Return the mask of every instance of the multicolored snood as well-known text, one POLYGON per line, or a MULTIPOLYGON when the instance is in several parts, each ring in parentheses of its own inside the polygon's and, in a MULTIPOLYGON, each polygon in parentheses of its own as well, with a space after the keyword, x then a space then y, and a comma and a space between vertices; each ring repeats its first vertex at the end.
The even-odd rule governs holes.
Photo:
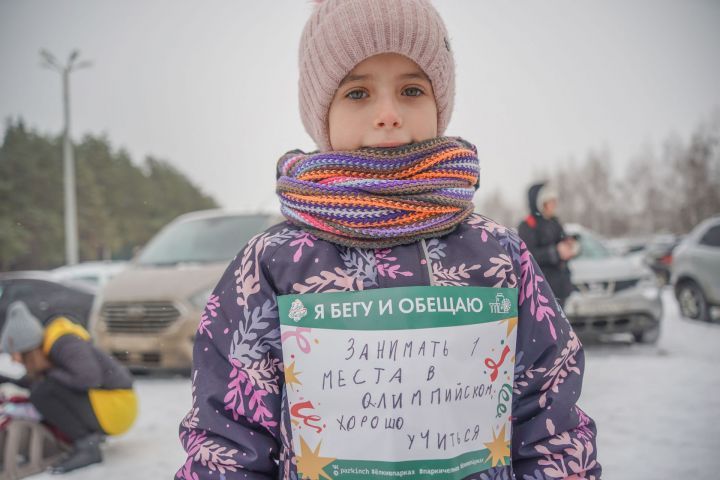
POLYGON ((411 243, 425 238, 442 236, 450 232, 474 211, 472 199, 479 182, 479 162, 475 146, 457 137, 438 137, 430 140, 394 148, 365 148, 353 151, 333 151, 306 154, 298 150, 288 152, 278 162, 276 191, 280 199, 282 213, 290 221, 316 236, 340 245, 365 248, 382 248, 411 243))

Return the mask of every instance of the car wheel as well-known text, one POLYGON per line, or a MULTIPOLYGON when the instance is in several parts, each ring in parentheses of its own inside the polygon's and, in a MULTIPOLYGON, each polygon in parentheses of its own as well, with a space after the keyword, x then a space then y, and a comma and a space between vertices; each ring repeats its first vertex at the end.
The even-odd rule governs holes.
POLYGON ((634 332, 633 336, 636 342, 640 343, 653 345, 657 343, 659 339, 660 335, 660 327, 661 326, 657 325, 653 327, 648 329, 641 332, 634 332))
POLYGON ((681 284, 678 288, 676 296, 678 301, 681 312, 684 317, 696 320, 706 321, 710 320, 708 305, 703 293, 694 282, 688 281, 681 284))

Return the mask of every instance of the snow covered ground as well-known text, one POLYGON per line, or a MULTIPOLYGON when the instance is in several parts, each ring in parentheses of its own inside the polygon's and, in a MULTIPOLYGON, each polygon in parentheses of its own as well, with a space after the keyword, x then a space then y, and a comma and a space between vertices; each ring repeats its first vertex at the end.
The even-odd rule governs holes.
POLYGON ((682 319, 671 290, 667 289, 663 296, 665 310, 662 335, 657 346, 621 345, 587 346, 586 351, 586 373, 580 405, 598 423, 598 451, 605 478, 617 480, 630 479, 720 479, 720 323, 708 324, 682 319))
MULTIPOLYGON (((587 370, 580 405, 597 421, 599 429, 598 448, 606 479, 621 480, 688 478, 696 480, 720 479, 720 324, 702 324, 681 319, 672 292, 664 292, 665 314, 662 337, 656 347, 619 343, 586 346, 587 370)), ((104 448, 105 463, 63 476, 69 480, 170 479, 184 460, 184 454, 177 439, 177 426, 191 404, 189 380, 184 378, 141 378, 136 382, 141 404, 139 422, 128 434, 108 441, 104 448)), ((38 480, 58 479, 42 473, 34 478, 38 480)))

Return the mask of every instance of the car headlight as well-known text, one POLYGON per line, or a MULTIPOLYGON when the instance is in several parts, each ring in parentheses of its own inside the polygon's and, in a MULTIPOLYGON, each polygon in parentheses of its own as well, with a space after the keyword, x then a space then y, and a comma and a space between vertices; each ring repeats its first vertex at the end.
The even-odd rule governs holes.
POLYGON ((195 307, 200 310, 204 309, 213 290, 213 287, 208 287, 194 294, 188 299, 191 304, 195 307))
POLYGON ((638 282, 638 287, 642 288, 651 287, 657 287, 658 285, 656 277, 653 275, 649 275, 647 276, 641 277, 638 282))
POLYGON ((660 289, 658 285, 657 279, 653 276, 648 276, 642 278, 638 283, 638 288, 640 288, 643 297, 649 300, 657 300, 660 296, 660 289))
POLYGON ((89 316, 88 321, 87 329, 90 334, 93 335, 95 330, 98 326, 103 300, 102 290, 99 290, 95 297, 94 297, 89 316))

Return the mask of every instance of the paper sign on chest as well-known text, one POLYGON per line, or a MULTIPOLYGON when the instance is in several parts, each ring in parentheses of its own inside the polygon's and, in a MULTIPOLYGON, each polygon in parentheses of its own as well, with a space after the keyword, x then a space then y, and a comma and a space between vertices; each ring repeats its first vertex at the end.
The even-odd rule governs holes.
POLYGON ((510 421, 517 321, 517 289, 470 287, 404 287, 363 291, 280 296, 278 300, 285 371, 285 383, 292 425, 293 446, 297 456, 297 468, 303 478, 320 479, 424 478, 455 479, 510 462, 510 421))

